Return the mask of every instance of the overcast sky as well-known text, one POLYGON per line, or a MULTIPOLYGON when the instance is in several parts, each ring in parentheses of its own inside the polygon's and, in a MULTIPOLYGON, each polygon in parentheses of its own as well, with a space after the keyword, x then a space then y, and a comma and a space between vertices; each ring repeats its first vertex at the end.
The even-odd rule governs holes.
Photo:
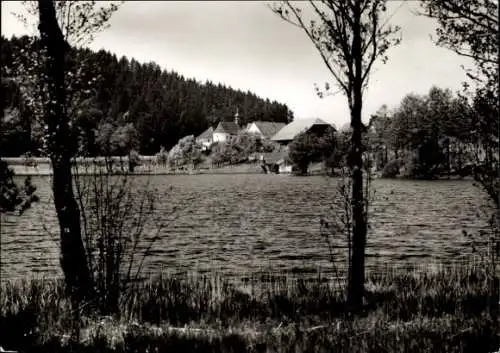
MULTIPOLYGON (((163 68, 202 81, 209 80, 243 90, 249 90, 262 97, 273 99, 286 104, 293 110, 296 118, 319 117, 341 126, 350 121, 346 98, 340 94, 322 99, 317 97, 314 90, 314 83, 333 82, 317 51, 301 30, 281 20, 262 2, 197 2, 193 1, 167 2, 128 1, 112 16, 111 27, 98 35, 90 47, 96 50, 103 48, 120 56, 124 55, 142 62, 154 61, 163 68)), ((365 120, 383 104, 393 107, 409 92, 426 94, 432 85, 457 91, 466 75, 460 65, 470 66, 470 62, 448 50, 436 47, 430 38, 437 26, 433 20, 416 16, 411 12, 419 7, 417 1, 389 1, 388 14, 392 16, 389 23, 402 27, 402 44, 388 52, 389 60, 387 64, 379 64, 375 68, 369 89, 365 96, 363 115, 365 120)), ((22 10, 21 2, 2 1, 1 33, 6 36, 30 33, 10 12, 22 10)))

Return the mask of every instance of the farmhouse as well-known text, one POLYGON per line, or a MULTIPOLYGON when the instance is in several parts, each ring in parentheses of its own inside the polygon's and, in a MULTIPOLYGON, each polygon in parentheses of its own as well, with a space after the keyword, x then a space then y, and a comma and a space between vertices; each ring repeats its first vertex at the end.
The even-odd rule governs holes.
POLYGON ((260 154, 261 164, 266 174, 267 173, 278 173, 276 174, 291 173, 292 171, 292 164, 293 164, 288 155, 288 151, 285 147, 283 150, 268 153, 264 153, 260 154))
POLYGON ((324 133, 326 129, 333 126, 321 119, 317 118, 312 118, 308 119, 297 119, 285 126, 270 139, 284 145, 288 145, 296 136, 307 131, 320 135, 324 133))
POLYGON ((248 124, 246 128, 246 132, 261 136, 262 138, 269 139, 273 136, 287 124, 284 123, 264 121, 255 121, 248 124))
POLYGON ((234 121, 220 121, 213 133, 213 142, 224 142, 228 140, 232 136, 237 135, 240 130, 239 121, 239 115, 238 110, 235 115, 234 121))
POLYGON ((228 140, 231 136, 233 136, 237 135, 240 129, 240 128, 236 122, 230 121, 220 121, 213 133, 213 141, 216 142, 224 142, 228 140))
POLYGON ((207 129, 203 133, 196 137, 196 142, 200 145, 201 145, 203 150, 206 150, 213 142, 213 138, 214 130, 211 126, 207 129))

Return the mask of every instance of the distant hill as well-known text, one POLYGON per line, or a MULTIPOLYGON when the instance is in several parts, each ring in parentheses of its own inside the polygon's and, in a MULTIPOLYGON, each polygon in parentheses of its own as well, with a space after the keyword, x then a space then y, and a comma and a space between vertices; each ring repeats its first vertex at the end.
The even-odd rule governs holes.
MULTIPOLYGON (((75 122, 86 137, 86 152, 91 155, 99 155, 99 149, 96 145, 93 132, 104 121, 109 122, 116 127, 132 123, 137 133, 137 148, 141 154, 153 154, 159 151, 161 146, 170 149, 181 137, 192 134, 198 135, 210 126, 215 126, 220 120, 231 120, 238 109, 241 124, 259 120, 266 121, 287 122, 293 118, 293 114, 286 105, 267 99, 263 99, 250 92, 243 92, 221 84, 216 84, 209 81, 203 83, 185 77, 175 72, 164 70, 154 62, 142 64, 133 59, 122 58, 103 50, 96 52, 87 49, 72 49, 72 57, 84 70, 84 76, 90 80, 95 77, 98 81, 93 85, 91 96, 79 110, 79 117, 86 116, 75 122)), ((3 123, 1 148, 3 156, 17 156, 29 151, 35 155, 40 155, 38 142, 33 139, 34 122, 30 120, 30 113, 17 96, 19 89, 11 83, 7 85, 3 84, 3 90, 7 91, 4 96, 4 107, 22 110, 21 114, 6 115, 7 124, 3 123)), ((10 38, 1 37, 1 59, 3 80, 7 73, 12 79, 16 74, 16 61, 22 50, 29 50, 30 37, 10 38)))

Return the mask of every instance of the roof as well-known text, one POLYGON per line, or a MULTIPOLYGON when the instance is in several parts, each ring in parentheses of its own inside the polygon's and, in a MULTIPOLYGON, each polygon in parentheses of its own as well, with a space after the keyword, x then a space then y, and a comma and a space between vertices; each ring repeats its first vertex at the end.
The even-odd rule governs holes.
POLYGON ((287 141, 292 140, 298 135, 308 130, 315 125, 323 125, 332 126, 332 125, 319 118, 312 118, 308 119, 297 119, 293 121, 289 124, 284 127, 275 134, 270 140, 277 141, 287 141))
POLYGON ((213 136, 214 129, 211 127, 209 127, 209 128, 199 135, 196 139, 211 139, 213 136))
POLYGON ((273 136, 287 124, 278 122, 263 121, 254 121, 255 125, 256 125, 263 136, 267 138, 271 138, 273 136))
POLYGON ((218 125, 214 131, 214 133, 227 133, 233 135, 235 135, 239 133, 240 127, 233 121, 220 121, 218 125))

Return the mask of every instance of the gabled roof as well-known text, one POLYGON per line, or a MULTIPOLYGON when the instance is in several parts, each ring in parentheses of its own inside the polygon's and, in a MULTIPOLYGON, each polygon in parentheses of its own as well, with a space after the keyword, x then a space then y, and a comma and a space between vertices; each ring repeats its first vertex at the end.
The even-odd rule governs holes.
POLYGON ((284 127, 273 136, 270 140, 277 141, 289 141, 294 139, 298 135, 308 130, 315 125, 321 125, 332 126, 332 125, 319 118, 312 118, 308 119, 297 119, 292 122, 284 127))
POLYGON ((220 121, 218 125, 214 131, 214 133, 227 133, 233 135, 237 135, 240 129, 240 127, 233 121, 220 121))
POLYGON ((267 138, 271 138, 273 136, 279 131, 287 124, 278 122, 263 121, 254 121, 255 124, 263 136, 267 138))
POLYGON ((197 141, 199 139, 211 139, 213 136, 214 129, 211 127, 208 128, 208 129, 203 132, 203 133, 196 137, 197 141))

